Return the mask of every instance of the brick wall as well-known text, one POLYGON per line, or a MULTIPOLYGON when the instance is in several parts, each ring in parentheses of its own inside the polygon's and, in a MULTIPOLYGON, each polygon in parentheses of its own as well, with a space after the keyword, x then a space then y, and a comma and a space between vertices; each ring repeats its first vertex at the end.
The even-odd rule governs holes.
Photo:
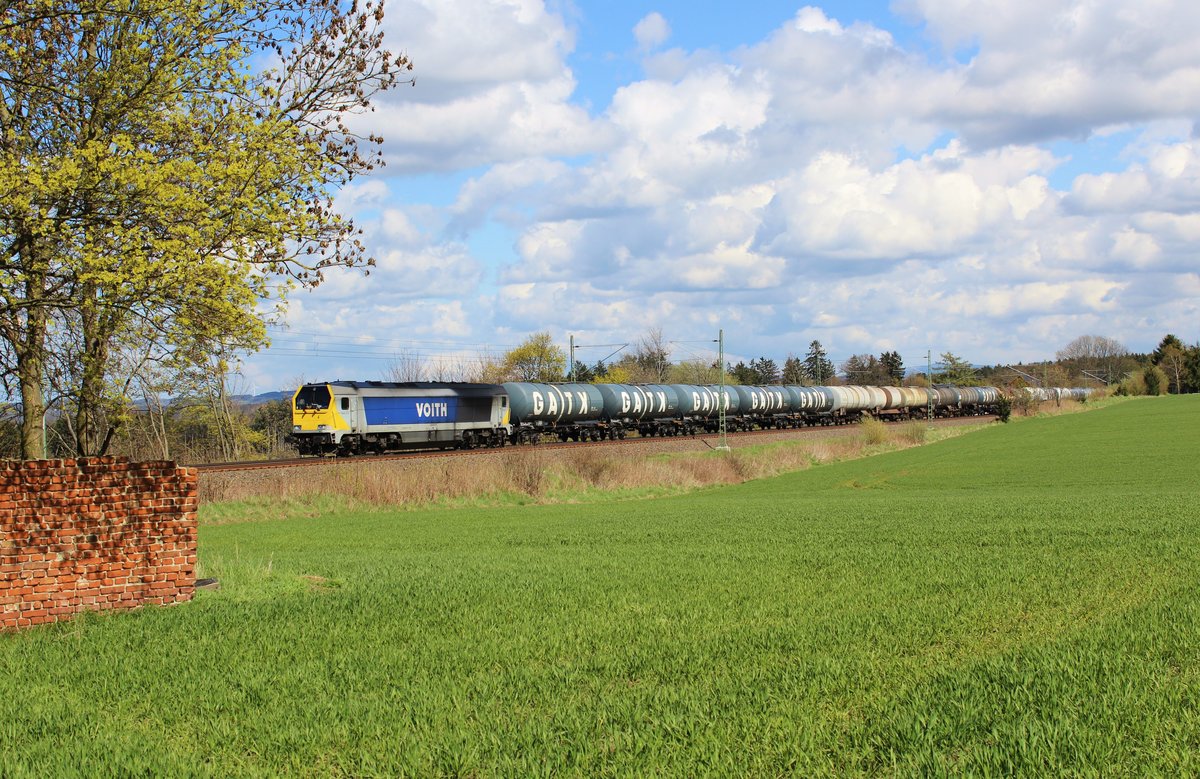
POLYGON ((80 611, 135 607, 145 604, 164 604, 189 600, 193 595, 196 546, 197 469, 179 468, 172 462, 133 463, 112 456, 74 460, 0 461, 0 631, 67 619, 80 611))

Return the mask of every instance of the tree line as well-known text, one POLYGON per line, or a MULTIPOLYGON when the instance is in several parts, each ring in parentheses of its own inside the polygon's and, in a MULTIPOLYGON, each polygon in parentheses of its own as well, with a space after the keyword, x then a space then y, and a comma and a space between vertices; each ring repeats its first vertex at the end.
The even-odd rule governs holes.
MULTIPOLYGON (((780 383, 806 385, 857 384, 884 386, 933 384, 1019 386, 1091 386, 1125 394, 1155 394, 1200 392, 1200 344, 1187 345, 1171 333, 1150 354, 1133 354, 1112 338, 1082 335, 1057 352, 1054 360, 1008 365, 978 366, 950 352, 943 353, 931 370, 908 370, 896 351, 852 355, 836 367, 819 341, 812 340, 803 356, 788 355, 781 364, 768 355, 725 365, 725 382, 732 384, 772 385, 780 383)), ((135 381, 119 427, 110 438, 109 451, 136 459, 173 459, 184 462, 216 462, 288 455, 291 418, 289 398, 251 405, 231 385, 230 377, 217 370, 187 372, 187 382, 173 386, 135 381)), ((572 377, 567 353, 548 332, 539 332, 499 356, 426 361, 412 353, 399 355, 380 378, 393 381, 560 382, 572 377)), ((721 380, 719 363, 711 358, 697 357, 672 360, 672 347, 660 330, 652 329, 613 358, 575 364, 575 382, 715 384, 721 380)), ((73 456, 75 415, 52 411, 46 417, 47 455, 73 456)), ((0 408, 0 457, 21 457, 21 432, 19 408, 0 408)))
MULTIPOLYGON (((811 341, 804 356, 789 354, 781 364, 769 355, 725 364, 726 383, 758 385, 786 384, 805 385, 853 384, 883 386, 942 384, 949 385, 1048 386, 1087 386, 1135 395, 1200 392, 1200 344, 1186 345, 1176 336, 1168 333, 1153 352, 1144 355, 1131 352, 1115 338, 1091 335, 1077 337, 1056 353, 1054 360, 998 365, 979 365, 951 352, 943 352, 931 366, 906 367, 898 351, 852 355, 836 366, 819 340, 811 341)), ((482 360, 471 374, 475 380, 558 382, 572 378, 583 382, 716 384, 721 370, 715 359, 670 360, 671 350, 660 329, 649 331, 617 359, 589 364, 576 360, 573 374, 568 368, 568 357, 549 332, 536 333, 498 360, 482 360)))

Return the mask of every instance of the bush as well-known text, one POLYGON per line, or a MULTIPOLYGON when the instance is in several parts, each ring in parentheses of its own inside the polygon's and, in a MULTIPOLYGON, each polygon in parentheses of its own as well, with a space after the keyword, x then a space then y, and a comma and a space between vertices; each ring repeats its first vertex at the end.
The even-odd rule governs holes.
POLYGON ((1132 373, 1122 380, 1118 386, 1116 392, 1117 395, 1126 396, 1141 396, 1147 394, 1147 388, 1145 379, 1143 373, 1132 373))
POLYGON ((1009 397, 1002 394, 996 404, 996 410, 999 421, 1004 423, 1008 423, 1012 412, 1013 404, 1009 397))
POLYGON ((1146 394, 1155 396, 1167 394, 1169 387, 1169 382, 1168 378, 1163 370, 1157 366, 1149 366, 1143 370, 1143 378, 1146 390, 1146 394))
POLYGON ((886 427, 884 423, 874 417, 864 416, 861 421, 865 444, 875 445, 884 443, 888 438, 886 427))
POLYGON ((1015 387, 1010 391, 1006 395, 1010 408, 1010 415, 1012 410, 1016 410, 1020 412, 1022 416, 1028 416, 1036 409, 1039 404, 1029 392, 1027 392, 1025 387, 1015 387))

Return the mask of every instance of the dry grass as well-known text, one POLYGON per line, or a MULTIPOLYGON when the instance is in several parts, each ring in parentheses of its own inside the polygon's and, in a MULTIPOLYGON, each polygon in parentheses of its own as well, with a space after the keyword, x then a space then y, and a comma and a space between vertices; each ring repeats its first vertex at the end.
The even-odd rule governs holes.
MULTIPOLYGON (((241 521, 310 513, 347 505, 416 508, 434 505, 475 506, 576 502, 616 498, 634 498, 686 492, 709 486, 737 483, 926 443, 926 425, 922 421, 890 426, 872 419, 863 425, 863 434, 748 446, 724 453, 707 450, 648 453, 621 447, 586 447, 550 450, 526 448, 482 456, 401 459, 376 462, 365 460, 289 468, 201 474, 202 519, 207 522, 241 521), (216 504, 239 504, 229 512, 211 509, 216 504)), ((951 435, 962 434, 975 426, 946 431, 951 435)))
POLYGON ((879 445, 888 441, 890 436, 886 426, 883 422, 873 417, 868 416, 864 416, 860 424, 865 443, 869 445, 879 445))
POLYGON ((926 442, 929 426, 927 422, 918 420, 911 420, 901 424, 901 425, 896 431, 897 440, 913 446, 920 445, 926 442))

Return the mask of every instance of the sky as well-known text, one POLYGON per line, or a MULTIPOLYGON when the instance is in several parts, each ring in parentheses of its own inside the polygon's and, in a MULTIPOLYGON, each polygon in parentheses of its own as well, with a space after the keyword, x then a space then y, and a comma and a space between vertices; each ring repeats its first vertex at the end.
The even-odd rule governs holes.
POLYGON ((713 359, 720 329, 730 361, 802 356, 817 339, 833 360, 894 350, 913 368, 947 351, 978 365, 1047 360, 1080 334, 1108 336, 1139 352, 1149 351, 1170 331, 1190 344, 1200 339, 1200 3, 1177 0, 905 0, 832 3, 578 0, 386 0, 387 46, 412 57, 416 82, 379 96, 374 112, 355 118, 356 131, 383 135, 387 166, 343 189, 337 205, 361 227, 376 269, 333 273, 318 290, 292 293, 286 318, 270 330, 273 346, 246 358, 241 370, 245 389, 262 392, 316 380, 385 379, 400 362, 417 360, 444 374, 481 355, 499 356, 535 332, 548 331, 564 349, 574 334, 578 359, 590 364, 658 328, 677 359, 713 359))

